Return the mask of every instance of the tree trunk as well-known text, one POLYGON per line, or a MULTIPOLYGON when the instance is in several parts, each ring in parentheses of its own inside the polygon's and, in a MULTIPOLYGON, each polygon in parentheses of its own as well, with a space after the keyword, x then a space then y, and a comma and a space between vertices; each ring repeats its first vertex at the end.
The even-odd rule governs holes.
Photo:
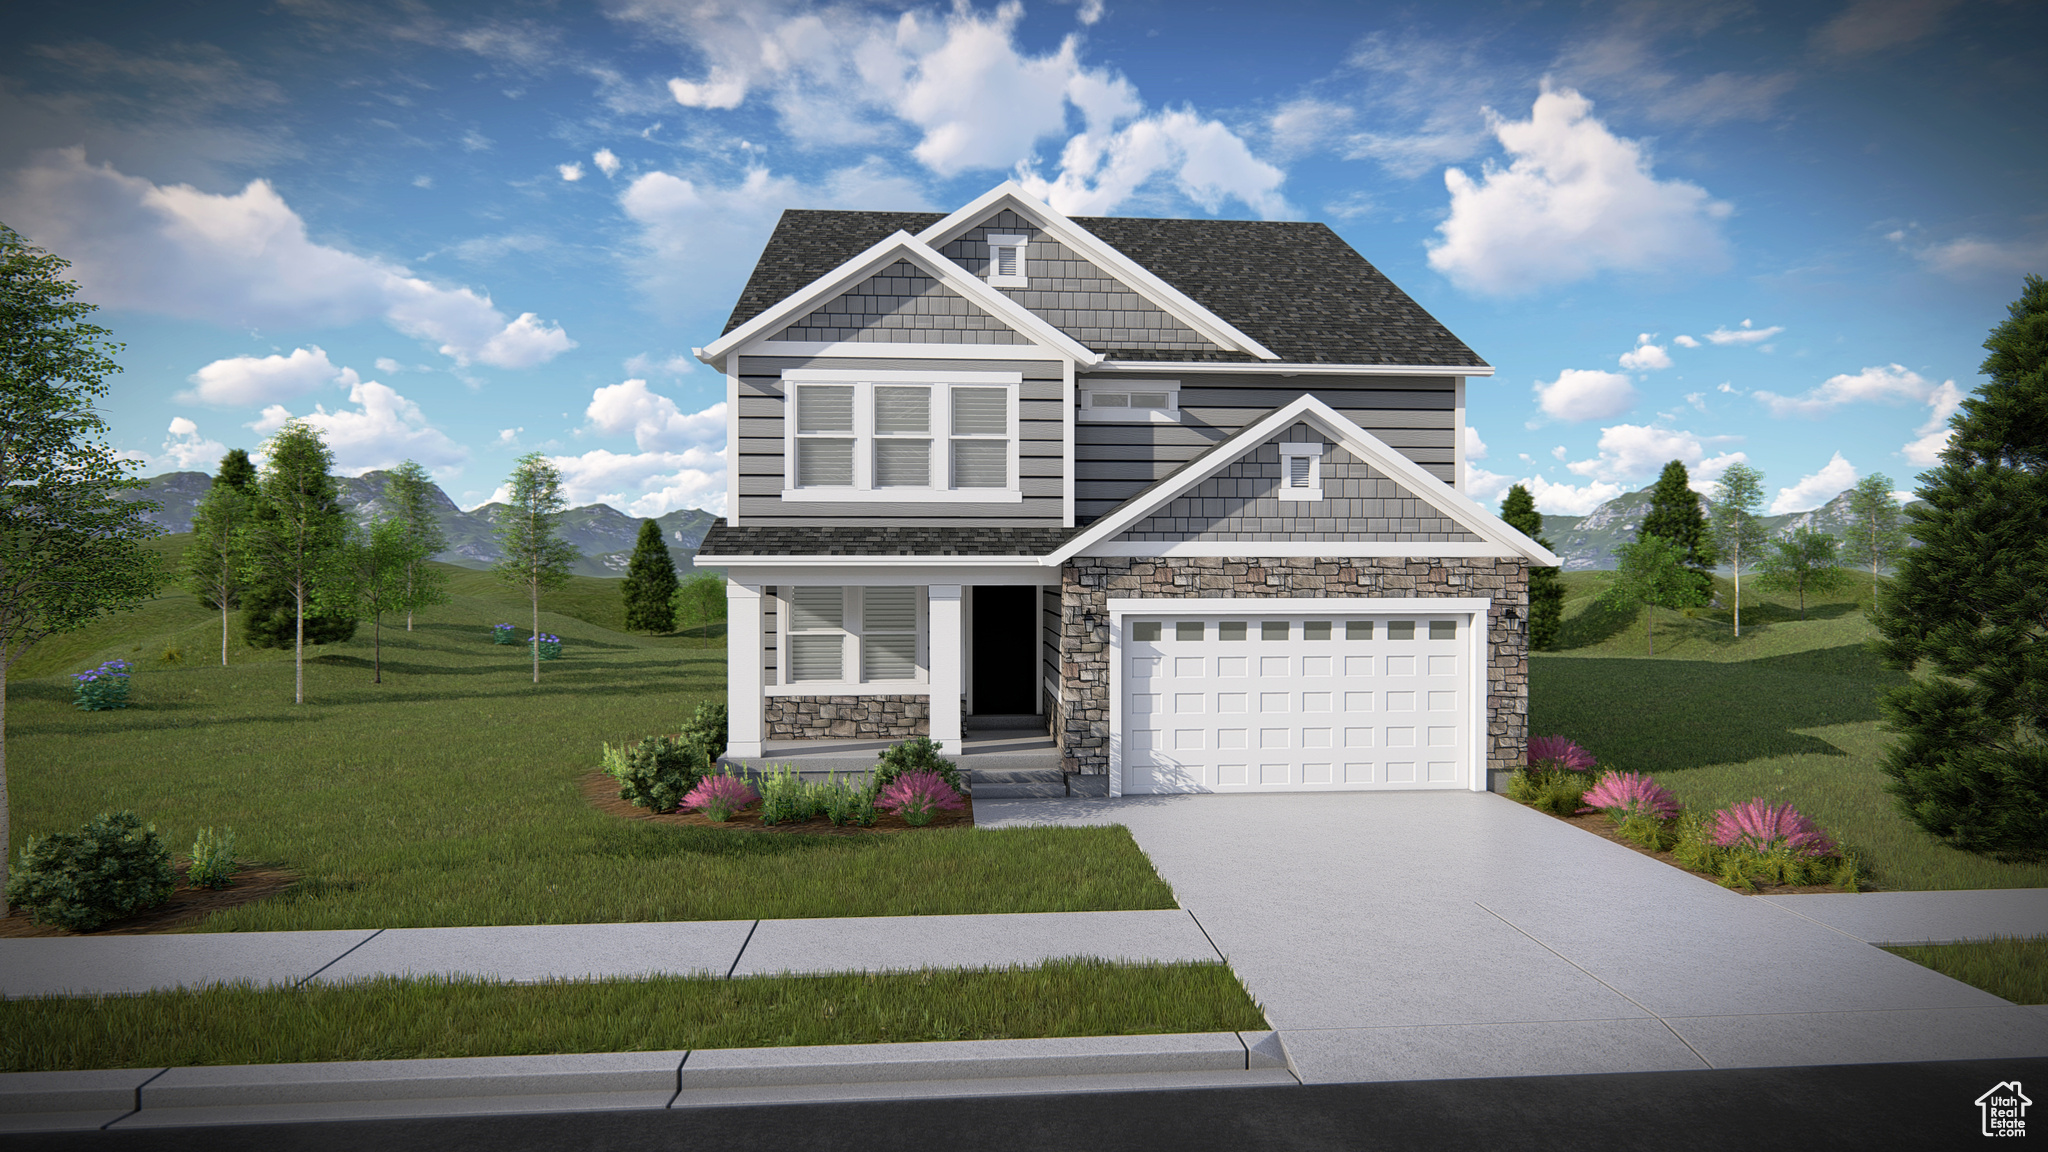
POLYGON ((533 677, 533 683, 538 684, 538 617, 537 612, 539 583, 537 574, 530 586, 533 625, 532 632, 531 648, 533 677))
POLYGON ((381 684, 381 611, 373 612, 373 683, 381 684))
POLYGON ((1738 542, 1734 550, 1734 557, 1732 566, 1734 586, 1734 636, 1739 639, 1740 633, 1740 551, 1738 542))
POLYGON ((229 624, 228 615, 227 597, 222 594, 221 599, 222 623, 221 659, 223 668, 228 665, 229 624))
POLYGON ((303 642, 305 605, 304 584, 300 583, 294 586, 295 618, 295 704, 303 705, 303 642))
POLYGON ((1654 656, 1653 619, 1655 605, 1646 603, 1644 609, 1646 625, 1646 643, 1648 647, 1648 655, 1654 656))

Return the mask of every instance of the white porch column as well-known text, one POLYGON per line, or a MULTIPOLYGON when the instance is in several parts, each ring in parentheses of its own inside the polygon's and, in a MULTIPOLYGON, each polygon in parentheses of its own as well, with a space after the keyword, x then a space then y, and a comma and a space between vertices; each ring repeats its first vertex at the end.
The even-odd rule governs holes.
POLYGON ((764 755, 762 594, 760 585, 745 585, 728 579, 726 586, 728 605, 728 756, 758 758, 764 755))
POLYGON ((962 588, 958 585, 933 585, 928 588, 929 617, 928 628, 930 662, 929 679, 929 727, 931 740, 942 743, 945 756, 956 757, 962 752, 962 725, 963 655, 962 588))

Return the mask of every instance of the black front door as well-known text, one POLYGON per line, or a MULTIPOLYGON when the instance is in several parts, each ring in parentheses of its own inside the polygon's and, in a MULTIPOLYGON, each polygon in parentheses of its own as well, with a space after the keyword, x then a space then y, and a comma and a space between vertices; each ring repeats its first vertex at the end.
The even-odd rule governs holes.
POLYGON ((983 715, 1029 715, 1037 712, 1036 667, 1037 662, 1038 590, 1033 586, 975 586, 973 590, 972 624, 973 678, 973 712, 983 715))

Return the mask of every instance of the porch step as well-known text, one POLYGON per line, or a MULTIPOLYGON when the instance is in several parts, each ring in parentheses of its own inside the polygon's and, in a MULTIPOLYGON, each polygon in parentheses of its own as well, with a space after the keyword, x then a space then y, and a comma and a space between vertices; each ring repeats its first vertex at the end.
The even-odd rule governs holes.
POLYGON ((974 714, 963 717, 963 729, 971 732, 1025 730, 1043 733, 1048 732, 1048 718, 1043 715, 1004 715, 974 714))
POLYGON ((1058 769, 977 769, 972 772, 972 792, 976 799, 1028 798, 1103 797, 1108 796, 1108 777, 1104 775, 1075 775, 1064 778, 1058 769))

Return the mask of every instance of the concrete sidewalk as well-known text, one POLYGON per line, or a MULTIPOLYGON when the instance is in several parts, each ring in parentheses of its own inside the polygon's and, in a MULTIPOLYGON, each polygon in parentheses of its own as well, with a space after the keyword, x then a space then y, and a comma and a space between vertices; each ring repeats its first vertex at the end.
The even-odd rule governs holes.
POLYGON ((507 982, 679 975, 733 976, 1007 966, 1077 956, 1134 961, 1217 961, 1220 956, 1189 912, 1174 909, 1147 911, 447 928, 96 937, 82 936, 0 940, 0 998, 140 992, 236 981, 289 987, 310 980, 339 982, 377 976, 468 975, 507 982))
POLYGON ((1967 940, 2048 935, 2048 889, 1973 890, 1765 896, 1760 899, 1862 941, 1879 945, 1951 943, 1967 940))

